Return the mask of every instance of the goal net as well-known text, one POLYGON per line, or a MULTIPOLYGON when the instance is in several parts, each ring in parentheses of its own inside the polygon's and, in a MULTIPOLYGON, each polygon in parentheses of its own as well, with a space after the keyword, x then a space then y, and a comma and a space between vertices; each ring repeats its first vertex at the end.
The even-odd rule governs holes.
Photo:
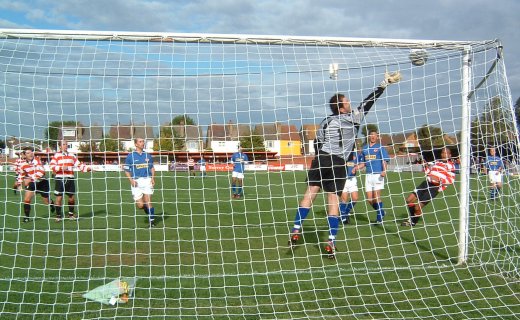
POLYGON ((3 199, 0 220, 0 319, 183 318, 252 319, 431 318, 508 318, 520 313, 519 287, 520 190, 518 132, 500 41, 445 41, 237 35, 4 30, 0 30, 0 137, 6 145, 0 172, 3 199), (319 123, 331 113, 327 102, 337 92, 344 93, 355 108, 384 78, 385 71, 400 71, 402 80, 387 87, 362 122, 357 139, 358 151, 366 141, 367 132, 377 129, 381 145, 388 151, 387 173, 380 200, 385 211, 383 224, 372 225, 378 212, 367 202, 365 172, 358 173, 358 200, 350 215, 350 223, 338 228, 335 259, 329 259, 323 250, 328 238, 327 194, 319 193, 303 226, 299 245, 289 249, 288 242, 297 209, 307 187, 306 172, 314 156, 313 144, 319 123), (45 170, 50 187, 50 198, 56 202, 56 180, 49 164, 61 140, 66 140, 68 151, 94 170, 86 172, 74 168, 76 191, 73 204, 66 193, 63 197, 64 220, 58 221, 38 193, 16 189, 15 163, 24 149, 31 147, 45 170), (424 207, 420 221, 413 227, 400 225, 409 215, 406 199, 425 178, 422 163, 437 160, 442 146, 449 149, 456 168, 456 180, 424 207), (145 210, 137 208, 123 166, 137 138, 145 138, 144 150, 154 157, 155 183, 151 202, 156 214, 153 228, 145 210), (247 157, 243 180, 233 176, 231 158, 240 146, 247 157), (78 216, 74 221, 66 216, 70 210, 78 216), (493 147, 499 160, 489 160, 493 147))

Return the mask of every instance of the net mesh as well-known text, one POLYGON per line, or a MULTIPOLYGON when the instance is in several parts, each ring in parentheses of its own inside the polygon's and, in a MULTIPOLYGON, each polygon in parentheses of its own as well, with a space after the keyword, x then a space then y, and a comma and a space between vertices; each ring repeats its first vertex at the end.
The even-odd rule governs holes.
MULTIPOLYGON (((330 318, 363 318, 512 317, 519 313, 519 190, 518 133, 499 41, 443 42, 332 38, 287 38, 223 35, 81 34, 3 30, 0 39, 0 133, 7 145, 0 183, 4 199, 0 224, 0 314, 2 319, 107 318, 330 318), (319 195, 303 227, 302 242, 292 250, 287 245, 298 203, 306 188, 306 170, 312 159, 316 125, 329 114, 328 100, 336 92, 346 93, 354 107, 383 80, 385 70, 401 72, 402 82, 388 87, 364 120, 363 127, 379 129, 381 142, 391 155, 382 200, 386 213, 384 225, 371 226, 377 212, 366 203, 364 173, 358 174, 359 198, 348 224, 338 230, 336 260, 327 259, 322 248, 327 239, 326 196, 319 195), (24 223, 23 191, 13 190, 13 164, 23 147, 33 147, 46 169, 60 139, 68 139, 69 150, 95 171, 76 173, 75 220, 56 221, 38 194, 31 201, 30 222, 24 223), (412 228, 399 225, 408 215, 405 199, 425 177, 420 162, 429 161, 440 146, 449 146, 458 170, 469 170, 467 186, 462 188, 459 175, 456 182, 424 208, 421 222, 412 228), (152 202, 156 213, 155 228, 149 228, 146 214, 134 205, 129 182, 121 168, 137 137, 146 138, 145 149, 153 155, 156 173, 152 202), (127 303, 106 304, 84 298, 85 294, 116 279, 135 279, 135 289, 127 303), (240 144, 248 156, 241 198, 233 198, 230 158, 240 144), (503 186, 492 200, 488 171, 484 170, 490 147, 494 147, 504 163, 503 186), (467 230, 459 231, 461 191, 469 194, 467 230), (425 63, 409 61, 411 50, 426 50, 425 63), (463 97, 469 97, 470 125, 464 129, 463 97), (466 130, 470 148, 466 159, 461 153, 462 130, 466 130), (463 79, 464 56, 469 58, 470 79, 463 79), (461 238, 466 240, 467 253, 460 256, 461 238), (205 171, 200 171, 200 158, 206 159, 205 171), (464 82, 469 83, 471 92, 464 92, 464 82), (190 172, 189 157, 196 163, 190 172)), ((360 130, 358 145, 365 143, 366 130, 360 130)), ((47 172, 54 200, 55 179, 47 172)), ((68 196, 64 196, 64 212, 69 211, 68 196)))

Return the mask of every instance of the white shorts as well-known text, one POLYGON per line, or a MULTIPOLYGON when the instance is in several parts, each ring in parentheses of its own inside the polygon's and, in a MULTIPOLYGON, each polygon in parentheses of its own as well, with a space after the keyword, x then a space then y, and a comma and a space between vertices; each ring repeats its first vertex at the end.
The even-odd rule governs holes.
POLYGON ((149 195, 153 194, 154 190, 151 182, 151 178, 138 178, 137 180, 136 178, 137 186, 138 187, 131 187, 132 195, 134 200, 136 201, 142 198, 144 194, 149 195))
POLYGON ((199 170, 202 172, 206 172, 206 166, 200 166, 199 170))
POLYGON ((489 171, 488 174, 488 176, 490 183, 494 184, 497 183, 502 183, 503 175, 500 171, 489 171))
POLYGON ((345 183, 343 190, 343 192, 349 193, 358 192, 357 178, 355 177, 347 177, 345 183))
POLYGON ((244 173, 240 173, 240 172, 233 171, 232 174, 232 178, 234 178, 243 179, 244 177, 244 173))
POLYGON ((366 192, 373 191, 383 190, 385 186, 385 182, 384 177, 382 177, 380 173, 376 173, 374 174, 366 174, 365 184, 366 192))

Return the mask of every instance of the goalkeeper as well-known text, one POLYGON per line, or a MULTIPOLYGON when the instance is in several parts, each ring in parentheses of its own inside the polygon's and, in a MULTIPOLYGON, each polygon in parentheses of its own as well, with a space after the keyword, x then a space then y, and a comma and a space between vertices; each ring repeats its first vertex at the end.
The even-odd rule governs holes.
POLYGON ((331 97, 329 103, 332 114, 323 120, 318 128, 315 144, 316 155, 307 174, 307 182, 308 186, 300 202, 295 216, 294 223, 289 240, 289 247, 293 247, 299 242, 302 230, 302 223, 307 216, 318 193, 322 188, 327 194, 327 206, 329 230, 329 236, 325 251, 330 259, 334 259, 336 248, 335 241, 339 225, 339 197, 343 191, 347 175, 346 162, 354 148, 355 140, 362 120, 372 107, 377 99, 381 96, 389 84, 396 83, 400 80, 400 72, 391 73, 387 72, 381 84, 369 95, 363 101, 357 108, 353 110, 349 100, 345 95, 338 93, 331 97))

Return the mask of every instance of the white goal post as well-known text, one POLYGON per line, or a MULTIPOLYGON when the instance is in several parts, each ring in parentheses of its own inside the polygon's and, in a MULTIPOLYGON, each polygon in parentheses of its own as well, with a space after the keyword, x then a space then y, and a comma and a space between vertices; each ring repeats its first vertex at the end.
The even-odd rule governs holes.
POLYGON ((520 313, 520 242, 520 167, 518 130, 500 40, 456 41, 264 35, 0 29, 0 138, 6 145, 0 172, 0 183, 5 199, 0 220, 0 318, 52 317, 91 318, 101 317, 258 318, 331 318, 506 317, 520 313), (325 197, 319 196, 303 226, 303 242, 293 251, 287 245, 293 219, 306 186, 306 171, 313 158, 317 125, 331 113, 327 101, 337 92, 344 93, 356 107, 384 78, 385 71, 400 71, 402 80, 387 87, 363 121, 357 141, 358 152, 366 142, 366 128, 377 128, 381 145, 389 152, 388 173, 380 200, 386 211, 383 225, 370 225, 377 212, 367 203, 365 173, 358 174, 359 197, 350 224, 339 227, 337 259, 328 260, 321 251, 328 232, 325 197), (44 165, 50 185, 50 199, 55 199, 55 183, 49 163, 60 139, 68 140, 69 151, 96 170, 74 173, 77 190, 75 203, 64 202, 64 210, 77 211, 79 220, 57 222, 37 194, 27 201, 27 191, 13 190, 15 162, 24 148, 31 147, 44 165), (420 222, 413 227, 400 226, 408 217, 407 198, 425 178, 421 163, 436 161, 443 146, 450 149, 456 168, 456 181, 424 207, 420 222), (145 150, 153 155, 156 174, 152 203, 156 213, 156 227, 148 228, 144 211, 135 206, 123 165, 137 138, 146 139, 145 150), (242 186, 232 176, 231 156, 240 146, 248 156, 242 186), (502 162, 499 184, 491 181, 490 150, 494 149, 502 162), (30 219, 23 219, 28 204, 30 219), (100 298, 108 290, 114 295, 100 298))

